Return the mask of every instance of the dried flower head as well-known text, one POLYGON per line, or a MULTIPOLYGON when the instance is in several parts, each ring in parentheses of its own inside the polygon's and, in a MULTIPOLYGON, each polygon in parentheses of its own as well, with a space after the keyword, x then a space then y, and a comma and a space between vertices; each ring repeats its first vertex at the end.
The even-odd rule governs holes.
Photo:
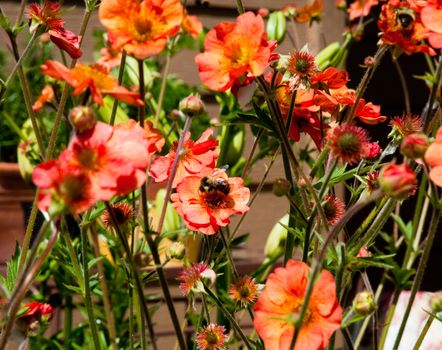
POLYGON ((359 162, 362 159, 367 157, 370 153, 370 145, 368 133, 363 129, 354 125, 348 124, 343 124, 330 129, 327 134, 328 144, 333 155, 338 158, 344 163, 354 164, 359 162))
POLYGON ((295 51, 290 54, 287 64, 287 69, 290 73, 293 76, 302 82, 308 81, 311 76, 315 73, 316 69, 315 59, 313 55, 306 51, 295 51))
POLYGON ((251 304, 255 302, 258 296, 259 290, 259 285, 255 281, 255 279, 247 275, 239 277, 236 281, 232 283, 229 292, 230 297, 244 306, 251 304))
POLYGON ((214 283, 216 276, 215 272, 207 265, 201 263, 197 263, 190 266, 182 269, 181 273, 177 278, 177 280, 182 282, 179 287, 185 295, 189 295, 193 291, 202 291, 203 289, 201 278, 206 278, 210 280, 210 284, 214 283))
POLYGON ((335 224, 344 214, 345 212, 345 203, 341 200, 332 195, 328 195, 324 197, 325 201, 325 204, 324 202, 323 207, 328 224, 331 225, 335 224))
POLYGON ((395 140, 400 141, 405 137, 411 134, 422 131, 422 121, 421 117, 417 115, 407 114, 404 113, 403 116, 399 116, 393 117, 390 123, 391 127, 392 125, 392 130, 389 135, 391 137, 395 140))
POLYGON ((198 346, 198 350, 221 350, 225 349, 225 343, 227 339, 226 331, 224 326, 213 324, 209 324, 198 333, 196 339, 198 346))
MULTIPOLYGON (((129 204, 125 203, 116 203, 112 205, 112 211, 115 219, 118 226, 123 226, 127 224, 135 217, 135 213, 133 209, 129 204)), ((113 221, 110 214, 108 210, 105 210, 101 217, 104 224, 108 229, 114 227, 113 221)))

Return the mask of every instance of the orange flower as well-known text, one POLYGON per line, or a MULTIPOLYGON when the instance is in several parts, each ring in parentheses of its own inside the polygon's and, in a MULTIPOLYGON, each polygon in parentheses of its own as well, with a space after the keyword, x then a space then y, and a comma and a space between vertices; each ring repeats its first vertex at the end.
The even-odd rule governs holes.
POLYGON ((442 48, 442 2, 439 0, 428 0, 427 4, 422 10, 421 15, 422 23, 430 32, 428 35, 428 40, 430 44, 433 48, 442 48))
POLYGON ((151 56, 159 54, 165 48, 168 37, 177 33, 183 20, 184 10, 181 4, 180 0, 144 0, 140 2, 137 0, 102 0, 99 10, 99 17, 102 24, 108 31, 109 39, 114 49, 123 49, 129 54, 138 59, 144 59, 151 56))
POLYGON ((190 176, 186 177, 177 185, 175 193, 171 196, 173 206, 177 209, 178 214, 183 217, 189 230, 198 231, 208 235, 213 235, 222 227, 227 226, 230 222, 230 216, 234 214, 242 214, 250 209, 247 205, 250 196, 250 192, 248 188, 244 187, 243 179, 236 177, 230 179, 222 169, 208 169, 198 176, 190 176))
POLYGON ((197 55, 195 59, 198 66, 201 80, 212 90, 221 91, 226 91, 235 84, 242 83, 245 79, 247 75, 254 77, 262 75, 267 67, 275 43, 267 40, 263 18, 250 12, 246 12, 237 18, 236 23, 226 22, 222 22, 209 31, 205 40, 205 52, 197 55))
POLYGON ((362 17, 369 15, 372 6, 374 6, 378 4, 378 0, 357 0, 350 4, 350 5, 348 9, 349 17, 351 21, 357 18, 362 17))
POLYGON ((204 278, 209 281, 211 286, 215 282, 216 278, 216 274, 208 265, 201 263, 195 263, 190 266, 183 268, 180 274, 176 279, 181 282, 179 287, 184 294, 188 295, 193 292, 203 291, 204 287, 202 284, 204 278))
POLYGON ((247 275, 245 275, 240 277, 235 281, 232 284, 229 290, 229 294, 230 298, 238 302, 243 306, 246 306, 255 302, 258 296, 260 286, 256 283, 255 279, 247 275))
POLYGON ((44 104, 50 101, 54 96, 54 92, 51 85, 45 85, 40 95, 34 104, 33 103, 32 110, 35 111, 39 111, 43 108, 44 104))
POLYGON ((183 21, 181 25, 184 31, 185 32, 192 36, 193 38, 197 38, 200 32, 202 31, 203 27, 202 23, 200 21, 197 16, 192 16, 187 14, 187 11, 184 16, 183 21))
MULTIPOLYGON (((294 331, 294 319, 301 309, 309 280, 309 273, 310 269, 307 264, 299 261, 289 260, 286 267, 278 267, 269 276, 265 287, 254 306, 255 314, 254 325, 257 332, 264 342, 265 349, 280 350, 289 350, 294 331)), ((326 347, 332 334, 339 328, 342 318, 342 309, 336 296, 336 287, 334 279, 330 272, 323 270, 315 284, 306 315, 297 339, 295 350, 320 350, 326 347)))
POLYGON ((419 10, 416 7, 412 8, 409 1, 390 0, 382 6, 381 15, 377 25, 382 32, 381 42, 385 44, 398 46, 400 49, 408 55, 418 52, 423 52, 431 55, 435 55, 434 50, 422 41, 428 37, 429 31, 422 24, 419 13, 414 10, 419 10))
POLYGON ((164 138, 159 130, 153 127, 153 123, 149 121, 145 121, 144 124, 145 139, 148 141, 149 147, 148 145, 148 150, 149 154, 152 154, 156 152, 160 152, 165 143, 165 139, 164 138))
MULTIPOLYGON (((211 138, 213 134, 213 129, 207 129, 197 141, 190 140, 190 132, 186 135, 184 143, 173 184, 173 188, 175 187, 187 176, 200 174, 205 169, 214 167, 219 154, 219 149, 215 148, 218 146, 218 141, 211 138)), ((172 166, 176 153, 177 142, 175 142, 169 153, 165 156, 159 157, 153 161, 150 171, 150 174, 156 182, 163 182, 168 180, 172 166)))
POLYGON ((437 186, 442 187, 442 126, 438 131, 436 135, 435 141, 429 146, 425 154, 424 158, 426 162, 431 168, 430 173, 430 178, 437 186))
POLYGON ((137 106, 142 106, 143 102, 140 98, 139 93, 132 92, 125 88, 119 85, 115 78, 109 75, 109 68, 101 65, 91 65, 77 64, 75 68, 69 69, 59 62, 48 60, 45 64, 41 66, 43 73, 55 79, 65 81, 74 88, 74 95, 80 94, 89 88, 93 101, 100 105, 103 105, 103 94, 107 94, 126 103, 137 106))
POLYGON ((283 7, 282 12, 287 15, 294 18, 295 21, 299 23, 305 23, 309 22, 310 23, 314 21, 319 21, 320 17, 323 10, 323 0, 314 0, 313 4, 307 4, 301 8, 295 4, 289 4, 283 7))

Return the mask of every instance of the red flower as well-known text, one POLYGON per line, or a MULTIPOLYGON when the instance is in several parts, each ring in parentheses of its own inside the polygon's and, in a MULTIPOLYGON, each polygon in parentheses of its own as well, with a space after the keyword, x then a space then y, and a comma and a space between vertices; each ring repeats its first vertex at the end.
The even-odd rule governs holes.
POLYGON ((205 52, 197 55, 195 59, 198 66, 201 80, 212 90, 221 91, 226 91, 234 85, 240 83, 245 79, 247 75, 254 77, 262 75, 267 67, 275 44, 267 40, 263 19, 251 12, 247 12, 237 17, 236 23, 222 22, 209 31, 205 40, 205 52))
MULTIPOLYGON (((294 331, 294 317, 301 309, 309 280, 309 266, 302 262, 289 260, 286 267, 278 267, 269 276, 265 287, 254 306, 255 313, 254 324, 256 331, 263 340, 266 349, 278 350, 289 350, 294 331)), ((326 347, 332 334, 340 327, 342 316, 342 309, 336 296, 336 287, 334 279, 330 272, 323 270, 313 289, 307 312, 302 324, 296 344, 295 350, 320 350, 326 347)))
POLYGON ((431 181, 435 183, 437 186, 442 187, 442 126, 438 131, 436 135, 435 141, 429 146, 425 154, 424 158, 426 162, 431 169, 429 174, 431 181))
POLYGON ((311 79, 310 81, 312 85, 318 87, 322 89, 326 88, 327 89, 338 89, 346 85, 349 81, 348 74, 346 70, 339 70, 333 67, 329 67, 321 72, 317 72, 311 79))
POLYGON ((100 105, 103 105, 103 94, 107 94, 126 103, 137 106, 142 106, 143 102, 140 98, 139 93, 134 93, 119 85, 116 79, 108 74, 109 68, 101 65, 94 65, 90 66, 82 64, 77 64, 75 68, 70 69, 58 62, 49 60, 41 67, 44 74, 58 80, 65 81, 74 88, 74 95, 80 94, 89 88, 93 101, 100 105))
POLYGON ((61 7, 60 3, 56 2, 44 1, 42 5, 35 3, 30 4, 28 8, 28 14, 31 30, 32 32, 37 26, 41 25, 51 29, 63 27, 63 20, 59 16, 61 7))
POLYGON ((227 226, 230 222, 230 216, 234 214, 244 214, 249 208, 247 205, 250 196, 250 192, 248 188, 244 187, 243 181, 240 177, 229 178, 223 170, 217 169, 205 169, 207 170, 197 176, 189 176, 184 178, 176 187, 177 192, 171 196, 173 206, 177 209, 178 214, 183 217, 189 230, 198 231, 208 235, 213 235, 222 227, 227 226))
POLYGON ((161 53, 166 45, 168 37, 177 33, 179 29, 183 19, 184 10, 179 0, 103 0, 100 5, 99 12, 99 17, 102 24, 108 31, 108 35, 113 48, 118 50, 123 49, 129 54, 139 59, 143 59, 161 53))
POLYGON ((43 317, 47 321, 51 320, 55 311, 50 304, 42 303, 35 301, 27 304, 24 307, 19 313, 18 318, 27 320, 26 322, 40 321, 43 317))
POLYGON ((428 0, 425 7, 421 10, 421 19, 424 26, 430 31, 428 35, 428 40, 431 46, 438 49, 442 48, 442 2, 439 0, 428 0))
POLYGON ((44 26, 44 29, 47 30, 51 40, 55 45, 69 54, 71 58, 76 59, 82 56, 82 52, 80 49, 80 45, 81 37, 68 30, 63 27, 64 23, 62 19, 59 16, 61 7, 59 3, 46 1, 42 5, 34 4, 29 5, 29 14, 30 28, 31 32, 37 29, 38 26, 44 26))
POLYGON ((54 96, 54 92, 52 86, 50 85, 45 85, 40 95, 34 104, 33 103, 32 110, 35 111, 39 111, 43 108, 45 103, 51 101, 54 96))
POLYGON ((388 117, 381 115, 381 107, 370 102, 366 103, 364 99, 360 99, 357 107, 355 113, 355 117, 357 117, 363 122, 370 125, 374 125, 385 121, 388 117))
POLYGON ((429 31, 423 25, 420 18, 420 14, 416 12, 416 8, 413 9, 408 1, 390 0, 384 5, 383 4, 380 18, 377 25, 382 32, 381 42, 385 44, 398 46, 404 52, 408 55, 418 52, 423 52, 431 55, 435 55, 434 50, 422 42, 429 36, 429 31))
POLYGON ((58 159, 43 163, 36 167, 33 174, 33 180, 36 186, 40 188, 39 197, 39 208, 52 214, 57 214, 69 211, 76 214, 83 212, 100 200, 108 200, 116 195, 123 195, 134 190, 143 184, 146 178, 145 173, 149 162, 148 154, 149 144, 144 130, 134 120, 114 127, 98 121, 93 127, 82 132, 78 132, 71 141, 67 150, 63 151, 58 159))
POLYGON ((328 131, 327 136, 328 144, 331 150, 333 156, 339 158, 344 163, 354 164, 359 162, 362 159, 369 157, 371 151, 368 133, 363 129, 354 125, 343 123, 345 124, 338 125, 328 131))
POLYGON ((205 328, 198 332, 196 339, 197 344, 199 350, 225 350, 225 342, 227 339, 226 330, 224 326, 213 324, 208 324, 205 328))
POLYGON ((108 200, 115 195, 122 195, 134 190, 143 184, 146 178, 145 172, 148 165, 148 144, 145 138, 144 131, 134 120, 126 123, 120 124, 113 128, 109 125, 98 121, 93 128, 77 134, 71 142, 68 149, 70 158, 69 161, 82 169, 97 186, 101 190, 96 195, 103 200, 108 200))
MULTIPOLYGON (((64 213, 69 213, 78 214, 85 211, 94 205, 98 200, 94 189, 89 177, 78 167, 70 166, 64 162, 59 160, 50 160, 35 167, 32 176, 33 183, 39 188, 38 199, 38 206, 40 210, 47 212, 52 216, 58 215, 64 213)), ((65 150, 60 156, 61 160, 64 156, 65 150)))
POLYGON ((49 30, 50 39, 54 44, 62 50, 67 52, 71 58, 76 59, 80 58, 83 54, 80 48, 81 36, 78 36, 72 32, 63 28, 57 28, 49 30))
POLYGON ((310 23, 314 21, 319 19, 323 10, 323 0, 314 0, 314 2, 310 4, 306 4, 302 8, 295 4, 289 4, 285 6, 282 10, 283 13, 292 17, 293 17, 296 22, 301 23, 310 23))
POLYGON ((148 144, 148 150, 149 154, 158 153, 161 151, 165 143, 165 139, 164 138, 159 130, 153 127, 153 123, 149 121, 145 121, 144 124, 144 130, 145 134, 144 138, 147 140, 148 144))
POLYGON ((181 274, 177 278, 177 280, 182 282, 179 287, 185 295, 189 295, 193 291, 203 291, 202 281, 202 277, 210 280, 210 284, 213 284, 215 282, 216 276, 215 272, 205 264, 198 263, 182 269, 181 274))
MULTIPOLYGON (((218 146, 218 141, 211 138, 213 131, 212 129, 207 129, 197 141, 190 140, 190 132, 186 135, 183 148, 180 157, 176 174, 173 183, 173 187, 175 187, 187 176, 200 174, 205 169, 214 167, 219 154, 219 149, 215 148, 218 146)), ((176 154, 177 142, 175 142, 169 153, 165 156, 159 157, 153 161, 150 170, 150 176, 152 176, 156 182, 162 182, 168 180, 174 159, 176 154)))

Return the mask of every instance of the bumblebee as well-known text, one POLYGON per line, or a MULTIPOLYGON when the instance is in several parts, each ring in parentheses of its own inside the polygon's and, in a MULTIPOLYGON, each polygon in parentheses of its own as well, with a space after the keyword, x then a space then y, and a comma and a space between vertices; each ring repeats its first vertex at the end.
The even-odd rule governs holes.
POLYGON ((230 186, 228 182, 224 179, 222 178, 212 178, 207 176, 203 178, 202 179, 199 187, 199 191, 203 193, 207 193, 215 191, 218 191, 223 193, 226 195, 230 193, 230 186))

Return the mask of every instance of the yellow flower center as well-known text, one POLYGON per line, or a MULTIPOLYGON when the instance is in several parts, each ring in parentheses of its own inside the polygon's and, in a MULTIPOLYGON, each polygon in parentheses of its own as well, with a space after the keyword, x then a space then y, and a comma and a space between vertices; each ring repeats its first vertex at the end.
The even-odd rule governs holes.
POLYGON ((133 24, 134 26, 134 36, 135 40, 142 42, 148 40, 152 35, 153 24, 152 23, 149 19, 144 16, 137 16, 134 20, 133 24))
POLYGON ((81 83, 88 79, 92 79, 96 87, 100 90, 112 90, 116 85, 115 80, 106 73, 96 68, 84 65, 78 65, 72 70, 72 74, 77 81, 81 83))

